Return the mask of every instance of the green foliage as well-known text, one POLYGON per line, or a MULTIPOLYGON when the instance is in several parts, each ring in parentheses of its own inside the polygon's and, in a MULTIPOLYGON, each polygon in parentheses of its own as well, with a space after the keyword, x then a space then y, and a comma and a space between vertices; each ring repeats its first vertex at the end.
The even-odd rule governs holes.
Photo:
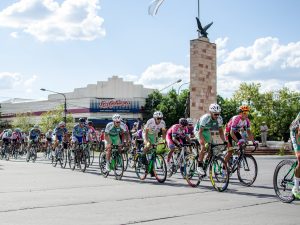
MULTIPOLYGON (((57 125, 59 122, 64 121, 64 107, 62 106, 60 106, 55 109, 56 110, 48 111, 46 112, 41 115, 41 119, 39 124, 41 128, 42 132, 46 132, 50 129, 54 129, 57 125)), ((71 115, 67 115, 67 128, 68 130, 72 129, 73 125, 73 119, 71 115)))
POLYGON ((165 95, 162 95, 159 91, 155 91, 149 95, 147 99, 146 98, 145 113, 144 117, 147 121, 150 118, 152 118, 153 112, 157 110, 161 111, 164 115, 164 119, 166 123, 167 127, 169 127, 174 124, 178 122, 179 118, 184 117, 185 114, 186 102, 188 95, 188 90, 184 90, 178 95, 174 88, 165 95))
POLYGON ((251 123, 251 130, 257 140, 260 138, 260 126, 264 120, 269 128, 268 136, 271 140, 282 140, 287 141, 289 137, 289 126, 295 116, 296 116, 300 109, 299 103, 300 97, 300 93, 292 92, 285 88, 282 89, 277 92, 271 92, 261 93, 259 92, 261 84, 250 83, 252 84, 242 83, 231 99, 224 99, 218 95, 218 102, 222 108, 222 115, 225 122, 227 122, 233 115, 237 115, 235 110, 240 104, 248 104, 251 108, 249 116, 251 123))
POLYGON ((32 115, 29 113, 23 113, 21 114, 17 114, 16 117, 12 123, 12 127, 15 128, 19 128, 23 130, 21 131, 28 132, 33 127, 34 123, 34 121, 32 119, 32 115))

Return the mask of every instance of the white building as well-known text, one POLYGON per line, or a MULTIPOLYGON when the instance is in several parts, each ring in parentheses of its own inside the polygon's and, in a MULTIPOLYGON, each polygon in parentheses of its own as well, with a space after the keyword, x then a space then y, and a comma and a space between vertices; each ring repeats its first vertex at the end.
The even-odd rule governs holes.
MULTIPOLYGON (((85 117, 93 121, 96 126, 104 126, 111 118, 114 113, 119 113, 124 118, 128 119, 128 121, 132 121, 142 117, 142 110, 145 104, 145 100, 150 93, 154 91, 153 89, 145 88, 141 85, 137 85, 130 81, 125 81, 117 76, 113 76, 106 81, 98 81, 97 84, 90 84, 83 88, 75 88, 73 92, 65 93, 67 106, 67 112, 72 115, 75 120, 81 117, 85 117)), ((14 99, 1 103, 1 120, 4 121, 6 120, 11 122, 15 118, 17 114, 24 113, 29 113, 33 115, 33 119, 38 122, 42 113, 54 109, 58 106, 64 104, 64 97, 60 94, 52 94, 48 96, 48 100, 38 101, 19 99, 14 99)))

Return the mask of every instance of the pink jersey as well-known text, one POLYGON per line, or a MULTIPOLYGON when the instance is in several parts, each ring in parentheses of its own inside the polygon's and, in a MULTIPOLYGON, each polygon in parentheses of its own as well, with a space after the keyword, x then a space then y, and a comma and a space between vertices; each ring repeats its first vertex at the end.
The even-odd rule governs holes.
POLYGON ((168 139, 172 139, 172 137, 179 138, 185 138, 187 136, 188 132, 188 131, 187 127, 183 128, 178 124, 176 124, 174 125, 168 129, 167 133, 167 137, 168 139))
POLYGON ((235 115, 237 116, 233 116, 229 121, 226 126, 225 131, 229 133, 232 130, 236 132, 237 131, 239 131, 239 129, 244 128, 245 130, 249 130, 250 128, 250 121, 247 117, 245 120, 242 120, 242 116, 240 115, 235 115))

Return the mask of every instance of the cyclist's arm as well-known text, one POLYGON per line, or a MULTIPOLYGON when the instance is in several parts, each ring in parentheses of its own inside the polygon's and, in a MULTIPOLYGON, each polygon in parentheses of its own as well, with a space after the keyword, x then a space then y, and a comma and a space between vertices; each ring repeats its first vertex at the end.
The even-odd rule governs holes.
POLYGON ((231 127, 230 134, 233 140, 237 143, 239 141, 236 136, 235 133, 235 132, 231 127))
POLYGON ((109 134, 107 133, 105 133, 105 139, 107 143, 108 144, 112 144, 112 141, 109 134))
POLYGON ((166 129, 164 128, 162 128, 162 137, 165 141, 166 137, 166 129))
POLYGON ((149 130, 149 128, 146 128, 145 131, 145 141, 148 142, 149 142, 148 134, 149 130))
POLYGON ((202 126, 199 130, 199 137, 200 141, 199 139, 201 145, 205 145, 205 140, 203 134, 204 129, 202 126))
POLYGON ((219 127, 219 132, 220 138, 221 138, 223 142, 225 142, 225 138, 223 128, 221 127, 219 127))

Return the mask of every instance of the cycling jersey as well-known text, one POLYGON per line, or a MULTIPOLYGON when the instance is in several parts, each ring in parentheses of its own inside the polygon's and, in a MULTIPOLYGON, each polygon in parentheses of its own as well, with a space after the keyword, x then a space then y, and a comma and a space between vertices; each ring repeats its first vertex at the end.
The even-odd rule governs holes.
POLYGON ((58 136, 62 136, 68 132, 67 128, 63 127, 64 128, 57 126, 54 130, 54 135, 58 136))
POLYGON ((52 139, 53 137, 53 133, 51 132, 47 132, 45 135, 46 139, 52 139))
POLYGON ((300 145, 297 143, 300 143, 300 134, 297 141, 297 133, 300 132, 299 130, 300 128, 300 113, 299 113, 294 121, 291 123, 290 128, 290 136, 294 151, 296 152, 300 152, 300 145))
POLYGON ((237 115, 233 117, 229 120, 229 121, 226 126, 225 131, 229 133, 231 130, 235 132, 237 132, 242 128, 244 128, 246 130, 250 130, 250 121, 247 117, 245 120, 242 120, 242 116, 241 115, 237 115))
POLYGON ((181 143, 185 142, 185 139, 188 135, 188 128, 184 127, 181 127, 180 124, 174 124, 173 126, 168 129, 166 137, 167 145, 168 143, 169 148, 174 148, 175 146, 173 139, 174 138, 178 140, 181 143))
POLYGON ((114 124, 114 122, 111 122, 107 124, 105 130, 105 134, 109 135, 113 145, 117 145, 121 144, 121 136, 128 132, 128 129, 126 125, 122 122, 121 121, 120 126, 116 127, 114 124))
POLYGON ((38 139, 38 137, 39 137, 41 133, 40 129, 32 128, 29 133, 29 137, 31 140, 34 139, 38 139))
POLYGON ((87 141, 97 141, 96 132, 95 128, 91 126, 89 128, 88 126, 87 137, 87 141))
POLYGON ((156 119, 152 118, 150 119, 149 119, 144 127, 143 136, 144 141, 145 139, 145 131, 148 130, 148 138, 151 144, 155 144, 156 142, 156 140, 161 129, 165 129, 166 126, 164 121, 162 119, 159 124, 156 124, 155 120, 156 119))
POLYGON ((73 127, 72 136, 77 137, 82 137, 86 135, 87 133, 88 128, 86 126, 82 126, 81 128, 80 124, 77 124, 73 127))
POLYGON ((200 140, 199 133, 200 129, 203 128, 203 132, 202 133, 204 138, 207 143, 211 142, 211 135, 210 130, 217 130, 222 127, 223 123, 223 120, 221 116, 219 115, 216 120, 213 120, 210 114, 211 113, 209 113, 200 117, 200 118, 196 123, 194 130, 195 136, 198 140, 200 140))
POLYGON ((2 134, 2 140, 7 139, 11 139, 12 135, 12 133, 10 132, 4 131, 2 134))

